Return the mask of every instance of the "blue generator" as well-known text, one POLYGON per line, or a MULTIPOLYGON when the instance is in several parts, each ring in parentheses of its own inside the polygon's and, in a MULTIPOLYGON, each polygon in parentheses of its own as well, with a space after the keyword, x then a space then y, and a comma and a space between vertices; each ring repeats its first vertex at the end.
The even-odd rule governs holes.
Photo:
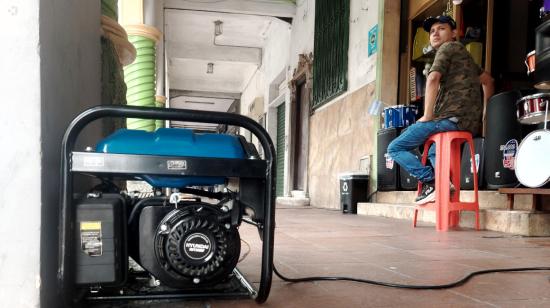
POLYGON ((258 123, 246 117, 235 114, 174 109, 109 106, 99 106, 85 111, 74 119, 66 131, 62 146, 62 165, 58 281, 62 299, 66 306, 79 306, 84 302, 110 301, 198 299, 211 298, 253 298, 260 304, 267 299, 271 287, 274 231, 274 147, 268 134, 258 123), (241 136, 215 133, 200 133, 181 128, 161 128, 154 132, 120 129, 83 151, 75 151, 75 144, 82 129, 92 122, 106 117, 155 119, 224 124, 245 128, 257 137, 262 147, 262 158, 254 146, 241 136), (237 268, 241 249, 239 227, 244 222, 254 225, 258 230, 262 244, 260 272, 261 282, 255 288, 237 268), (144 181, 152 187, 152 191, 130 191, 124 187, 127 180, 144 181), (75 184, 76 177, 92 176, 94 184, 84 189, 75 184))

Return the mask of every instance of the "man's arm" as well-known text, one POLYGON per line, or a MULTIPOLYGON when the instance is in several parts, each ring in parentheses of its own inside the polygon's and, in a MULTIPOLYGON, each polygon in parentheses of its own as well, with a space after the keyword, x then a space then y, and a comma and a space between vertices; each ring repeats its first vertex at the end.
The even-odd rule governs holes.
POLYGON ((481 75, 479 77, 480 81, 483 91, 483 131, 482 135, 485 136, 486 129, 485 125, 486 119, 486 109, 489 98, 493 95, 494 91, 494 80, 491 75, 487 72, 483 71, 481 75))
POLYGON ((491 75, 487 72, 483 71, 479 77, 480 81, 481 84, 483 89, 484 95, 483 97, 484 105, 486 105, 490 97, 493 95, 494 91, 494 80, 491 75))
POLYGON ((425 93, 424 106, 424 115, 417 121, 424 122, 433 120, 434 116, 434 109, 438 91, 439 91, 440 82, 442 74, 437 71, 433 71, 429 73, 427 78, 426 89, 425 93))

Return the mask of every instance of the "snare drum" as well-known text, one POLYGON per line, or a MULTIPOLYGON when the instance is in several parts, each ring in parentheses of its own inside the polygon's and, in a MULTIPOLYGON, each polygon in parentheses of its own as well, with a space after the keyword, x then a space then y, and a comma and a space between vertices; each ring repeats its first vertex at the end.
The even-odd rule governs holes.
POLYGON ((525 61, 525 64, 527 68, 527 73, 528 75, 534 72, 535 70, 535 65, 536 61, 535 54, 535 50, 534 50, 527 54, 525 61))
POLYGON ((516 105, 517 111, 517 115, 518 121, 522 124, 536 124, 541 123, 545 121, 545 111, 546 105, 550 99, 550 93, 538 93, 532 95, 526 96, 517 101, 516 105))
POLYGON ((524 138, 519 147, 518 150, 515 161, 515 173, 520 183, 528 187, 536 188, 545 185, 550 179, 550 130, 538 130, 532 132, 524 138))
POLYGON ((409 106, 397 105, 393 106, 384 108, 384 122, 385 128, 406 127, 415 123, 416 119, 417 111, 417 107, 413 105, 409 106))

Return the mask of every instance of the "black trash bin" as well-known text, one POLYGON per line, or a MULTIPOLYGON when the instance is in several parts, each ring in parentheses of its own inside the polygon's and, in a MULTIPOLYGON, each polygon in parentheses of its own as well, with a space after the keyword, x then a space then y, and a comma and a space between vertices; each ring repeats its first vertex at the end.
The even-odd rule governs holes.
POLYGON ((369 175, 365 173, 361 172, 354 173, 353 171, 349 173, 343 173, 339 175, 340 183, 340 193, 341 209, 344 214, 357 214, 357 202, 366 202, 368 197, 369 175))

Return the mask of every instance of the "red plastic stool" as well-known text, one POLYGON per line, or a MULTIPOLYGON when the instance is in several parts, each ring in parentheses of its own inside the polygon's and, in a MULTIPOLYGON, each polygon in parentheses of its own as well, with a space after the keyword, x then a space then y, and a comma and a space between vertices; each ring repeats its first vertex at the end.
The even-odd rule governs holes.
MULTIPOLYGON (((415 205, 413 227, 416 227, 418 210, 434 210, 436 214, 436 231, 448 231, 449 227, 453 227, 458 225, 460 216, 460 211, 475 211, 476 226, 476 230, 479 230, 478 180, 477 172, 473 172, 474 182, 474 202, 460 202, 461 143, 469 142, 470 153, 473 170, 477 170, 476 166, 473 141, 471 133, 464 131, 450 131, 435 134, 429 137, 424 146, 422 162, 425 165, 427 161, 428 152, 431 144, 435 142, 436 150, 435 183, 435 201, 424 205, 415 205), (455 192, 451 197, 450 186, 451 180, 455 187, 455 192)), ((421 192, 422 185, 419 181, 417 195, 421 192)))

